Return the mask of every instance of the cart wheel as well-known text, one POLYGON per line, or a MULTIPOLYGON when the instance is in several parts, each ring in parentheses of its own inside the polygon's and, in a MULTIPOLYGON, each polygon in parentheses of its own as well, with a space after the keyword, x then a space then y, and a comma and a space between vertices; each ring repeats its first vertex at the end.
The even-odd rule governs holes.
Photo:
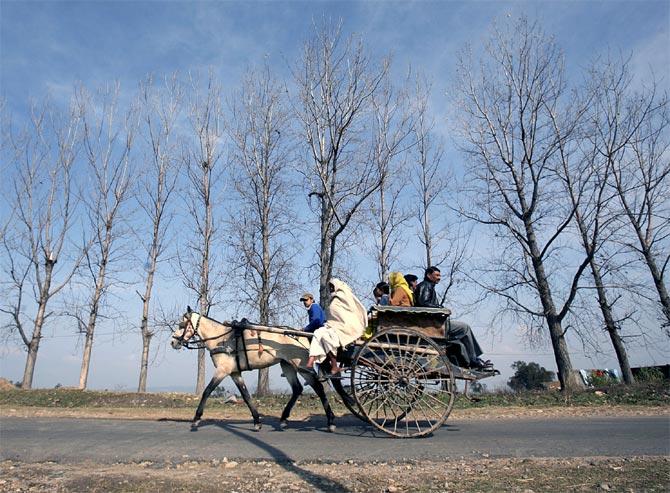
POLYGON ((377 428, 391 435, 404 438, 426 436, 441 426, 451 411, 455 397, 455 385, 450 363, 443 350, 429 338, 411 329, 391 328, 377 333, 361 347, 354 358, 351 368, 351 386, 354 399, 367 420, 377 428))

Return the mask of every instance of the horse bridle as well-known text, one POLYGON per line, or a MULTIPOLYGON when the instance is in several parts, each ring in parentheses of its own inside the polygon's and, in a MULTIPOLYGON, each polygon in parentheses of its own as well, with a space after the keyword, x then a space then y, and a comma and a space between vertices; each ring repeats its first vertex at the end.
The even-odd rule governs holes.
POLYGON ((180 342, 186 349, 202 349, 206 347, 204 343, 208 341, 218 339, 225 336, 235 329, 232 327, 221 334, 212 337, 204 338, 199 334, 198 330, 200 322, 203 317, 201 314, 198 314, 198 319, 195 326, 193 326, 190 315, 196 312, 190 312, 184 315, 185 320, 182 320, 178 325, 178 327, 183 329, 182 334, 179 336, 172 335, 172 338, 180 342), (193 329, 193 334, 186 341, 186 333, 189 326, 193 329))

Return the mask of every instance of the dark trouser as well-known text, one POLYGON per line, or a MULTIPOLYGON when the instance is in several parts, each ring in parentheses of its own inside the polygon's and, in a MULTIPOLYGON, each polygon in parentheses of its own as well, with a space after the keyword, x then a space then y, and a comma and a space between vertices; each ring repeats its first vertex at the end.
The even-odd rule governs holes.
POLYGON ((449 329, 446 335, 447 341, 452 344, 456 344, 460 346, 460 351, 462 359, 466 360, 467 366, 470 367, 483 352, 473 334, 471 328, 467 323, 459 321, 450 321, 449 329))

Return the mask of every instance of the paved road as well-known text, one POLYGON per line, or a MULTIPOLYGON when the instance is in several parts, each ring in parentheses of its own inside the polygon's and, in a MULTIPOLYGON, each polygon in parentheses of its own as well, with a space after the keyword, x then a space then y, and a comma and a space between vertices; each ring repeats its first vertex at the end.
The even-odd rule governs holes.
POLYGON ((90 419, 31 419, 2 417, 0 421, 0 459, 13 459, 25 461, 47 461, 78 462, 85 460, 100 462, 209 460, 224 457, 240 459, 270 459, 292 461, 311 459, 334 460, 376 460, 468 457, 544 457, 670 455, 670 421, 667 417, 581 418, 485 421, 451 420, 432 437, 412 440, 393 439, 375 432, 372 428, 350 417, 339 418, 336 434, 326 433, 324 418, 314 417, 311 421, 293 423, 289 430, 278 431, 278 421, 267 420, 261 432, 252 432, 249 421, 204 421, 198 431, 191 431, 188 422, 170 421, 137 421, 90 419))

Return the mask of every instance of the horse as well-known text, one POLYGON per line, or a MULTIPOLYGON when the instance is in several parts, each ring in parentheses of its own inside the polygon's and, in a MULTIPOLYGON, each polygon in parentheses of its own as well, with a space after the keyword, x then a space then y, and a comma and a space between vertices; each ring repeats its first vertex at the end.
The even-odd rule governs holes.
POLYGON ((283 374, 291 386, 292 394, 282 413, 280 420, 280 428, 285 430, 293 406, 303 391, 303 387, 297 377, 298 373, 303 377, 306 383, 312 387, 321 400, 327 419, 329 433, 335 431, 334 416, 322 384, 314 371, 304 367, 308 358, 309 343, 303 341, 306 337, 288 335, 276 332, 254 330, 248 327, 246 320, 223 324, 193 311, 189 306, 172 337, 171 346, 175 349, 186 347, 204 347, 208 349, 216 371, 203 393, 191 425, 194 430, 199 426, 208 397, 227 376, 231 377, 250 411, 253 418, 255 431, 260 430, 262 426, 260 418, 241 375, 243 371, 266 368, 280 363, 283 374))

